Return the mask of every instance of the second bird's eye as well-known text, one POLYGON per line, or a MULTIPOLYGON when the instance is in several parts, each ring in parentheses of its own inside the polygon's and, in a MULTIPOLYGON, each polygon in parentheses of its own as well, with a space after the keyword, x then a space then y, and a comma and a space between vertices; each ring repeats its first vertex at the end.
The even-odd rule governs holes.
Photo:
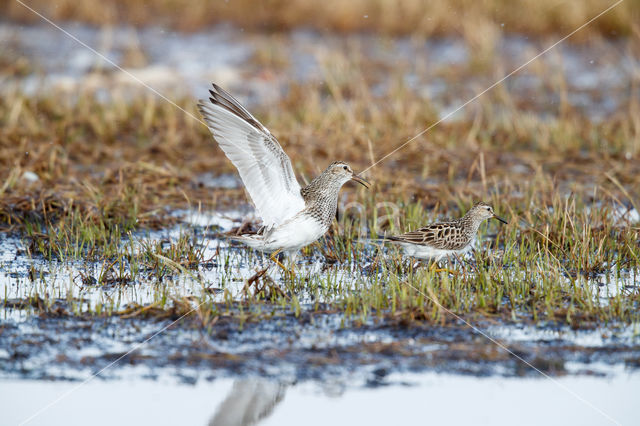
POLYGON ((343 167, 344 170, 348 170, 348 168, 346 165, 344 166, 343 167))

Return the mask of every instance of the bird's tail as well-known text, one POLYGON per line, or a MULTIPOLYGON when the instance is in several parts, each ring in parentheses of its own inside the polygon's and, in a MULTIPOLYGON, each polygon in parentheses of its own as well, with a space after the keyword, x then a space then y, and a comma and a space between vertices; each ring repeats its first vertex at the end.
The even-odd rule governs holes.
POLYGON ((246 235, 231 236, 227 237, 231 240, 240 242, 252 248, 260 248, 264 243, 264 236, 257 234, 244 234, 246 235))

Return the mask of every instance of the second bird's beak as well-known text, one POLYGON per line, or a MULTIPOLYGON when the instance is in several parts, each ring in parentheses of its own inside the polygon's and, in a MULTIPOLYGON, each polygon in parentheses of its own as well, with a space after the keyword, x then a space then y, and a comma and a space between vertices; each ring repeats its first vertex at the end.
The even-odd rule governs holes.
POLYGON ((359 183, 367 188, 370 188, 371 184, 363 178, 358 175, 354 174, 350 179, 359 183))
POLYGON ((493 217, 494 218, 505 224, 508 224, 508 222, 504 219, 494 214, 493 217))

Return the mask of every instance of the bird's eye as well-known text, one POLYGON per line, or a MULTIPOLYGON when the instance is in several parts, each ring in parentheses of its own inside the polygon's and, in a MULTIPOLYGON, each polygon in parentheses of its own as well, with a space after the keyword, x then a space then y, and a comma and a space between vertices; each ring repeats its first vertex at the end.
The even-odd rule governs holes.
POLYGON ((343 168, 344 170, 348 170, 348 166, 344 165, 346 166, 343 166, 343 168))

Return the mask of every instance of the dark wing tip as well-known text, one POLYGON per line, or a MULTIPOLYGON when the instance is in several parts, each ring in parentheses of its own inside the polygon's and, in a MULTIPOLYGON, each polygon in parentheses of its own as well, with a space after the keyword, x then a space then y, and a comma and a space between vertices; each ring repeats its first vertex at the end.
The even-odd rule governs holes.
POLYGON ((216 92, 220 95, 226 98, 229 98, 235 100, 235 98, 227 91, 220 86, 215 83, 212 83, 213 86, 216 92))

